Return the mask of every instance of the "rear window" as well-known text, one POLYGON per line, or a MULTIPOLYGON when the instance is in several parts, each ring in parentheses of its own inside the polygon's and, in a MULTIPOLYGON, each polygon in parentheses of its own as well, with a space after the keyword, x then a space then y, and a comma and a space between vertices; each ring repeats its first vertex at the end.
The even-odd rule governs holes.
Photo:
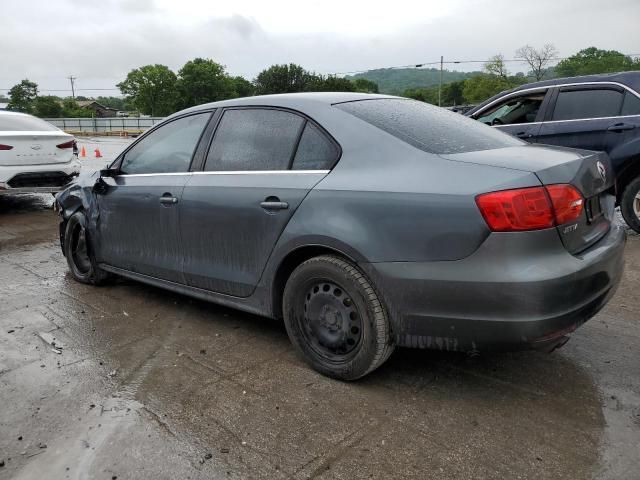
POLYGON ((35 117, 24 115, 14 115, 11 114, 7 115, 0 115, 0 131, 55 131, 60 129, 45 121, 35 117))
POLYGON ((640 98, 630 92, 627 91, 625 95, 624 101, 622 106, 621 115, 640 115, 640 98))
POLYGON ((458 114, 419 101, 400 99, 378 99, 376 100, 366 100, 336 104, 337 108, 349 113, 417 148, 430 153, 439 154, 452 154, 522 145, 524 142, 481 123, 458 114))
POLYGON ((620 111, 623 97, 621 92, 609 89, 589 89, 585 90, 576 90, 562 91, 558 94, 552 120, 568 120, 585 119, 618 116, 620 111))

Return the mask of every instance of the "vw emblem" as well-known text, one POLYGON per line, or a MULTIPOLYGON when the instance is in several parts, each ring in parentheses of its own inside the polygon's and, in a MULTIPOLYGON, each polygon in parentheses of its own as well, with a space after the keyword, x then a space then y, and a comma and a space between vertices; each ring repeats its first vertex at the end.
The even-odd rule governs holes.
POLYGON ((597 169, 602 179, 602 180, 606 182, 606 169, 603 163, 599 161, 596 162, 597 169))
POLYGON ((40 145, 35 144, 37 145, 33 145, 32 144, 31 149, 35 150, 39 150, 43 147, 40 145))

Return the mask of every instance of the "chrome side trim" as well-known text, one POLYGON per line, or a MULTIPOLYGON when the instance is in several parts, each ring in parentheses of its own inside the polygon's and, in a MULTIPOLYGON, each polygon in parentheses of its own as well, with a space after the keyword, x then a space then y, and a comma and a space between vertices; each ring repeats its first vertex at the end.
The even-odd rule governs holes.
POLYGON ((581 121, 602 120, 612 120, 619 119, 640 117, 640 115, 625 115, 623 116, 602 117, 586 118, 578 119, 558 120, 554 120, 539 122, 533 122, 517 124, 499 125, 495 125, 492 127, 497 128, 512 127, 516 125, 525 125, 548 124, 554 123, 577 122, 581 121))
POLYGON ((609 81, 598 81, 596 82, 580 82, 534 87, 513 92, 497 99, 486 105, 480 110, 474 114, 471 118, 476 119, 483 112, 496 103, 514 96, 518 96, 524 93, 547 90, 551 88, 557 88, 571 86, 581 86, 604 85, 614 85, 622 88, 630 92, 640 99, 640 94, 629 87, 621 83, 609 81))
POLYGON ((118 178, 125 177, 125 178, 136 177, 174 176, 187 175, 248 175, 271 174, 279 175, 288 174, 326 174, 330 172, 330 170, 275 170, 259 171, 202 171, 188 172, 166 173, 129 174, 125 174, 117 175, 118 178))
POLYGON ((203 171, 193 172, 193 174, 200 175, 245 175, 268 174, 282 175, 283 174, 326 174, 330 172, 330 170, 277 170, 259 171, 203 171))

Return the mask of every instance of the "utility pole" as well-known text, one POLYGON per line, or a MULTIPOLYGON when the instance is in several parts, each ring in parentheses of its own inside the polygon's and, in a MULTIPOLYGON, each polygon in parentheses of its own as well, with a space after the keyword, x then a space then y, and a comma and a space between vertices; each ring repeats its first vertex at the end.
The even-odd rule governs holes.
POLYGON ((438 100, 438 106, 441 106, 441 93, 442 89, 443 69, 443 56, 441 56, 440 63, 440 77, 439 81, 438 100))
POLYGON ((70 81, 71 85, 72 95, 73 100, 75 100, 75 93, 74 86, 74 82, 77 78, 78 77, 70 76, 68 77, 67 77, 70 81))

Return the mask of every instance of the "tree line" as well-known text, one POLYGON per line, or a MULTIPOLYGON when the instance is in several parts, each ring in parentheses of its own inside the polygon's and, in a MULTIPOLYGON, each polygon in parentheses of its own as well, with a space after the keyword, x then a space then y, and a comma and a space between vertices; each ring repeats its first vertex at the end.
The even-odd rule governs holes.
MULTIPOLYGON (((95 99, 98 103, 121 110, 128 110, 151 116, 165 116, 188 107, 221 100, 262 94, 329 91, 345 91, 378 93, 377 83, 362 79, 352 80, 331 75, 325 76, 307 70, 296 64, 274 65, 260 72, 254 80, 250 81, 240 76, 229 76, 224 66, 210 59, 197 58, 189 61, 176 73, 166 66, 161 64, 147 65, 131 70, 117 86, 125 97, 99 97, 95 99)), ((9 109, 48 118, 65 117, 91 117, 91 111, 80 107, 75 99, 38 94, 38 84, 28 80, 23 80, 9 91, 9 109)), ((76 100, 84 100, 88 98, 78 96, 76 100)))
MULTIPOLYGON (((566 77, 640 70, 640 59, 634 59, 615 50, 604 50, 593 47, 586 48, 567 58, 560 60, 555 66, 551 66, 557 59, 557 51, 552 44, 548 44, 539 49, 527 45, 517 50, 515 57, 526 63, 530 71, 526 74, 519 72, 513 75, 509 70, 503 54, 494 55, 484 64, 482 72, 474 75, 467 79, 444 84, 440 92, 441 105, 448 106, 479 103, 503 91, 529 82, 558 77, 566 77)), ((438 105, 439 87, 433 87, 408 89, 403 92, 403 96, 438 105)))
MULTIPOLYGON (((179 110, 200 104, 233 98, 265 94, 330 91, 378 93, 378 84, 365 76, 345 77, 317 74, 293 63, 274 65, 262 71, 251 82, 241 76, 231 76, 224 66, 210 59, 198 58, 186 62, 176 73, 163 64, 147 65, 131 70, 123 81, 117 84, 124 97, 96 97, 98 103, 121 110, 136 111, 144 115, 165 116, 179 110)), ((592 47, 584 49, 552 66, 557 59, 557 50, 551 43, 537 49, 528 45, 518 49, 515 56, 529 66, 528 73, 511 73, 502 54, 493 55, 484 65, 482 72, 474 73, 468 78, 443 84, 441 91, 437 86, 405 89, 403 96, 434 104, 440 103, 444 106, 478 103, 500 92, 532 81, 541 79, 633 70, 640 70, 640 59, 634 59, 614 50, 603 50, 592 47)), ((86 97, 66 98, 38 94, 38 84, 26 79, 10 89, 8 108, 49 118, 62 117, 90 117, 92 112, 79 106, 76 100, 90 100, 86 97)))

